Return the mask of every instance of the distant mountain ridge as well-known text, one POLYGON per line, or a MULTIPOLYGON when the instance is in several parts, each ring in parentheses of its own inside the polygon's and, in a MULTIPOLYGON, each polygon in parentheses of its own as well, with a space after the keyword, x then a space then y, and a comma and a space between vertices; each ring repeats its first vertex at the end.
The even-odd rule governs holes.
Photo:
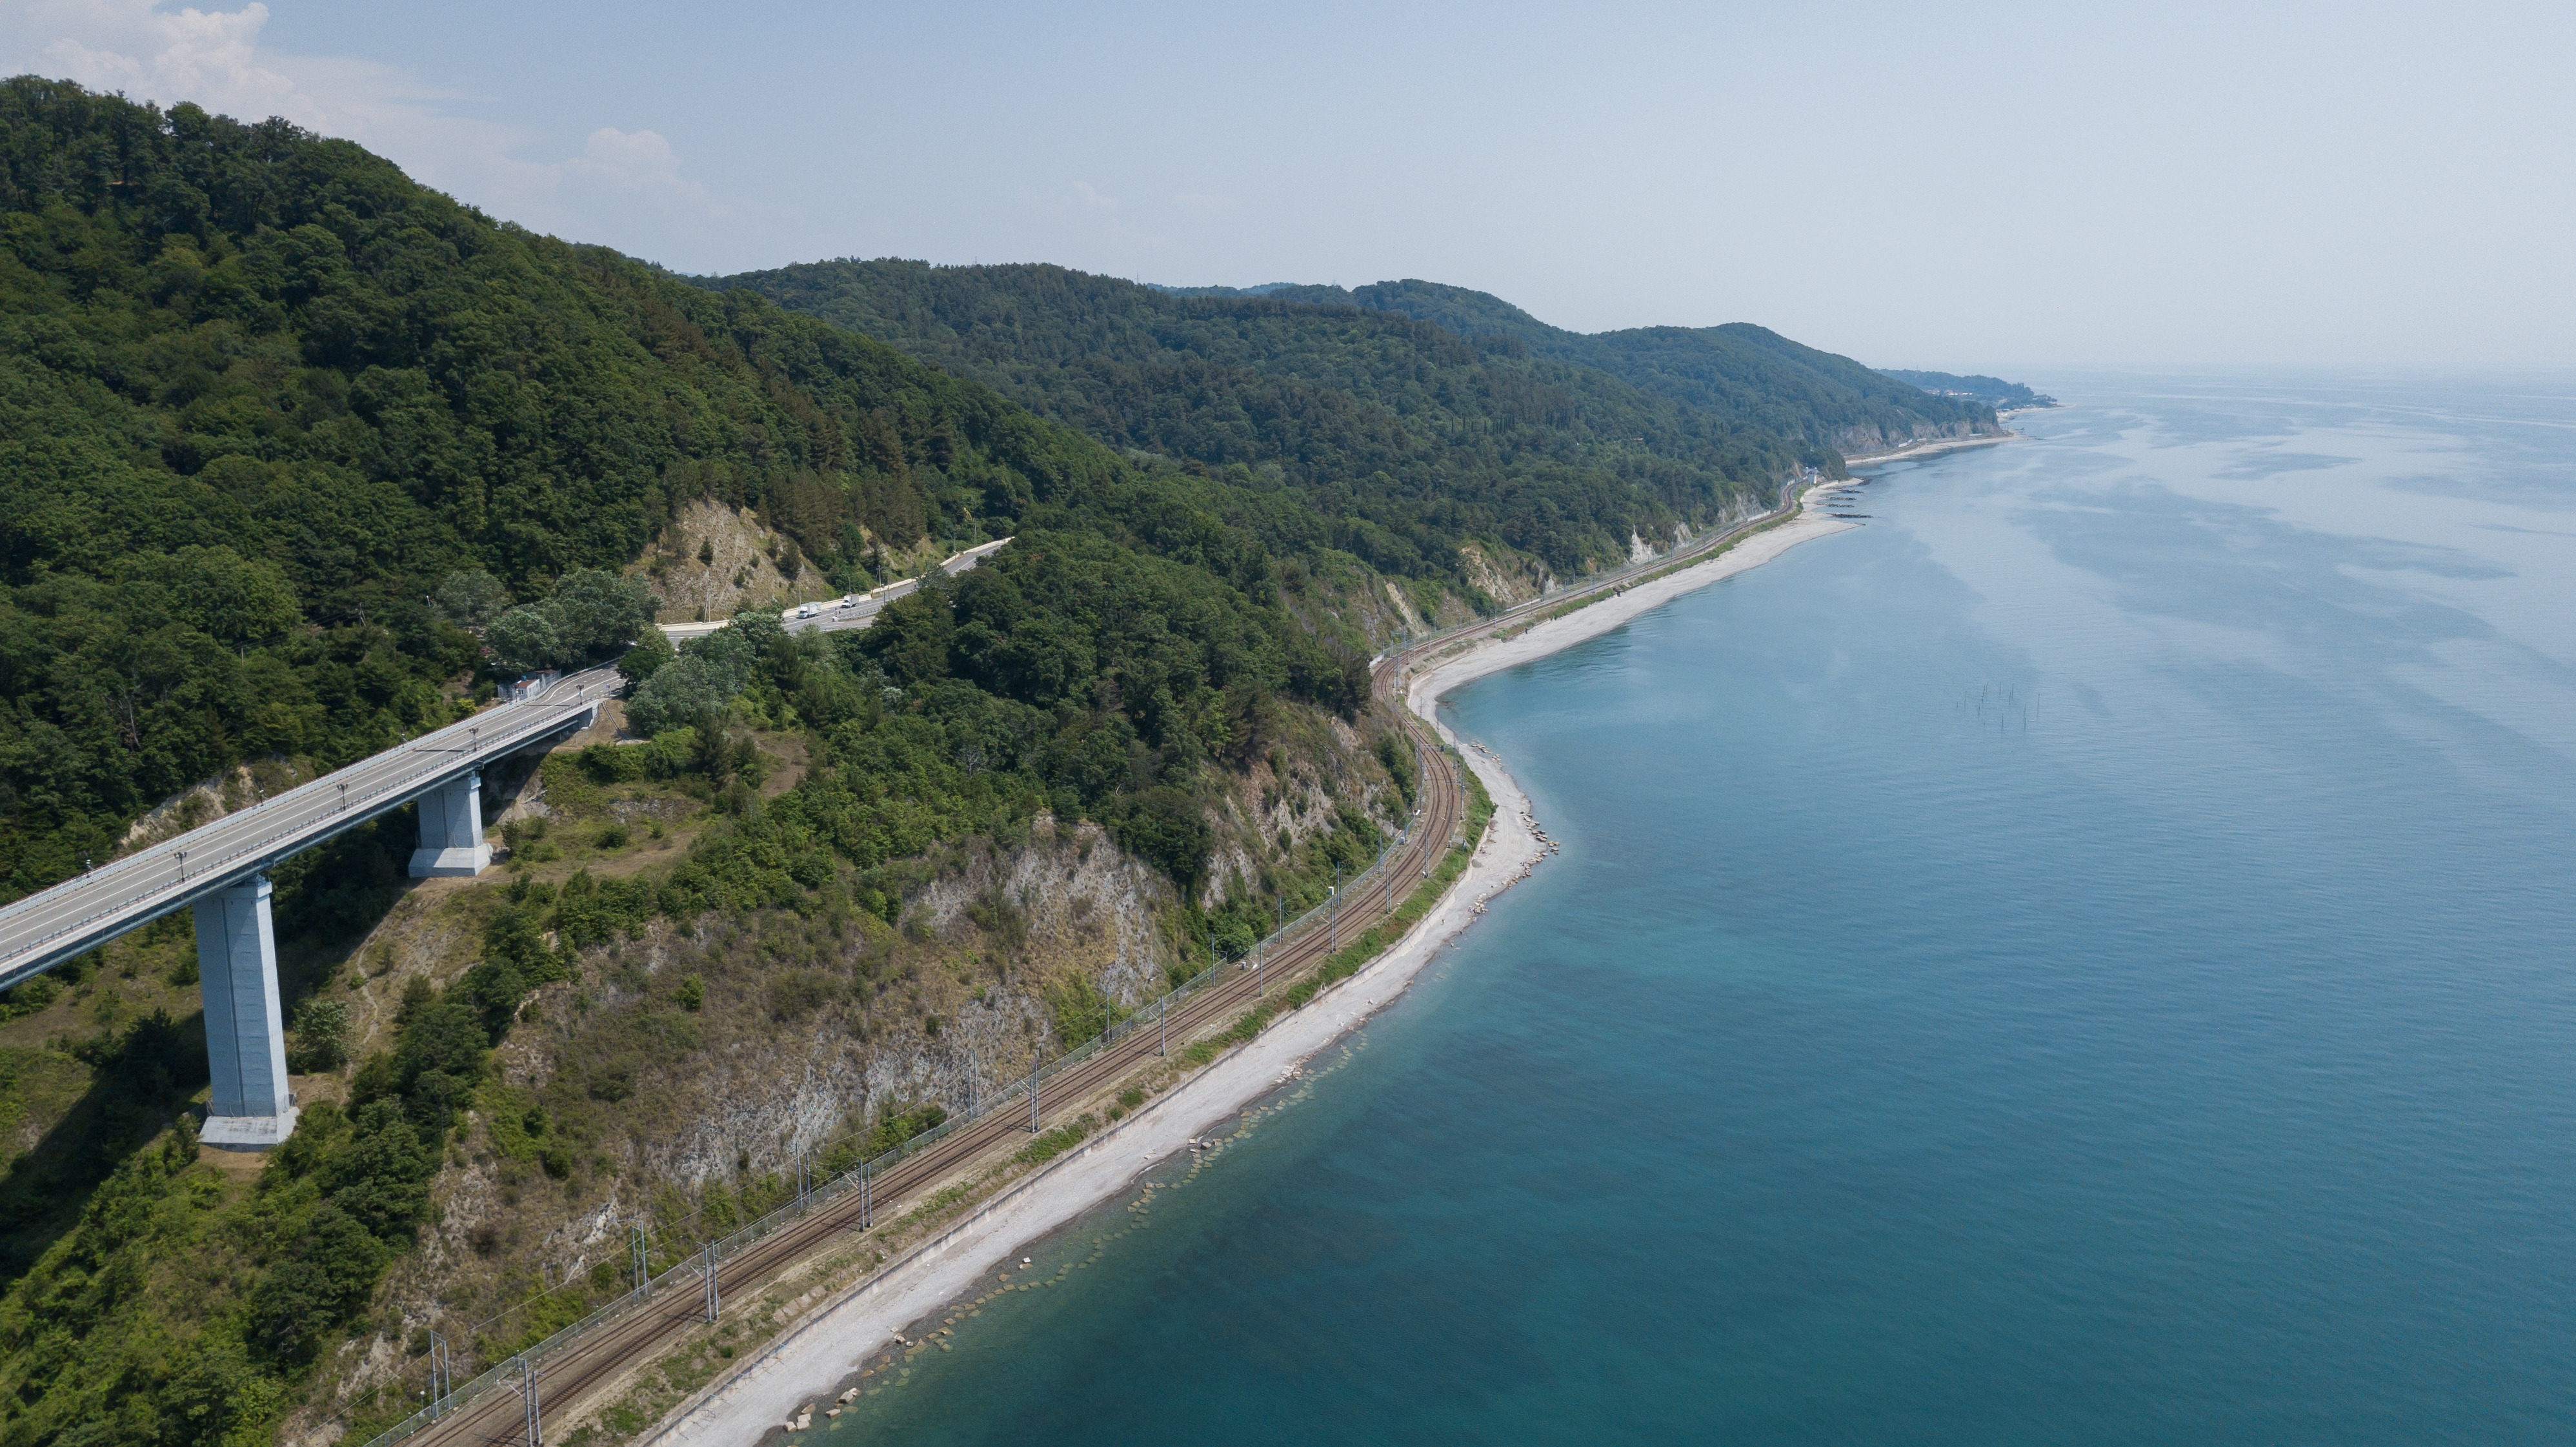
POLYGON ((1918 388, 1931 395, 1972 400, 2000 410, 2036 407, 2053 407, 2059 405, 2055 398, 2036 392, 2025 384, 2008 382, 1991 376, 1950 374, 1945 372, 1881 368, 1881 374, 1918 388))
POLYGON ((747 289, 996 388, 1032 410, 1116 446, 1214 468, 1273 469, 1319 511, 1346 520, 1334 543, 1384 571, 1417 576, 1455 573, 1463 548, 1501 544, 1564 576, 1625 559, 1641 539, 1664 539, 1759 509, 1800 467, 1839 473, 1844 455, 1923 437, 1997 431, 1991 408, 1928 395, 1760 328, 1661 329, 1583 338, 1486 294, 1414 280, 1360 287, 1171 288, 1040 265, 936 267, 917 261, 841 259, 699 281, 715 291, 747 289))
POLYGON ((1904 387, 1852 359, 1805 346, 1758 325, 1739 323, 1700 328, 1660 326, 1584 335, 1553 326, 1490 294, 1419 280, 1401 280, 1348 289, 1325 286, 1280 288, 1269 293, 1274 299, 1355 305, 1415 316, 1469 336, 1510 336, 1541 356, 1587 365, 1693 407, 1746 418, 1775 433, 1844 454, 1869 452, 1931 436, 1975 436, 1995 428, 1990 409, 1954 398, 1928 406, 1920 389, 1904 387))
POLYGON ((1190 287, 1151 283, 1143 283, 1153 290, 1176 296, 1189 297, 1252 297, 1263 296, 1295 287, 1298 283, 1274 282, 1246 287, 1219 286, 1215 285, 1190 287))

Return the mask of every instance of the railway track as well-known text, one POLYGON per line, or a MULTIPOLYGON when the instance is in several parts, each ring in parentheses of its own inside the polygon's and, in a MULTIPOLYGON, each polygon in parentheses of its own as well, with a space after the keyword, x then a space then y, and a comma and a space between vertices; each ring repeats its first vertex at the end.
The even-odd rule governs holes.
MULTIPOLYGON (((671 1292, 548 1359, 537 1380, 540 1400, 576 1408, 600 1386, 666 1350, 703 1321, 700 1298, 689 1292, 671 1292)), ((1424 761, 1422 806, 1415 825, 1392 861, 1381 895, 1398 904, 1444 857, 1464 811, 1457 768, 1433 735, 1395 699, 1409 654, 1396 654, 1380 663, 1374 684, 1424 761)), ((1028 1125, 1015 1111, 995 1110, 870 1178, 871 1215, 900 1214, 929 1190, 978 1159, 1029 1137, 1028 1125)), ((1326 956, 1331 935, 1312 932, 1283 947, 1258 974, 1235 970, 1173 1007, 1170 1032, 1182 1042, 1256 1004, 1256 987, 1274 972, 1284 983, 1326 956)), ((857 1229, 861 1205, 853 1193, 746 1248, 724 1265, 723 1280, 749 1291, 857 1229)), ((505 1447, 526 1442, 526 1406, 517 1391, 488 1391, 415 1434, 410 1441, 442 1447, 505 1447)), ((1157 1033, 1139 1030, 1046 1082, 1046 1096, 1076 1105, 1124 1078, 1159 1053, 1157 1033)), ((1363 930, 1390 911, 1383 908, 1352 913, 1353 931, 1363 930)))
MULTIPOLYGON (((1554 594, 1454 632, 1434 635, 1384 656, 1373 669, 1372 690, 1415 746, 1423 795, 1419 814, 1377 891, 1385 904, 1354 912, 1354 936, 1386 916, 1446 855, 1463 815, 1462 763, 1446 751, 1428 725, 1405 708, 1401 695, 1413 663, 1521 621, 1530 613, 1626 586, 1631 573, 1554 594)), ((580 1413, 598 1389, 667 1350, 704 1322, 699 1294, 674 1290, 547 1358, 534 1383, 541 1400, 580 1413)), ((901 1214, 934 1187, 976 1161, 1030 1136, 1029 1127, 1015 1112, 994 1110, 870 1178, 870 1215, 901 1214)), ((750 1292, 859 1228, 861 1207, 854 1192, 754 1243, 725 1263, 719 1284, 750 1292)), ((1172 1033, 1184 1041, 1256 1003, 1256 991, 1274 971, 1286 982, 1327 955, 1339 935, 1311 932, 1282 947, 1259 974, 1233 970, 1172 1009, 1172 1033)), ((430 1447, 508 1447, 529 1442, 530 1412, 520 1391, 489 1390, 406 1439, 430 1447)), ((1075 1106, 1118 1081, 1158 1054, 1156 1033, 1139 1030, 1046 1081, 1046 1096, 1075 1106)), ((1788 512, 1791 501, 1782 509, 1704 538, 1648 566, 1663 569, 1704 555, 1788 512)))

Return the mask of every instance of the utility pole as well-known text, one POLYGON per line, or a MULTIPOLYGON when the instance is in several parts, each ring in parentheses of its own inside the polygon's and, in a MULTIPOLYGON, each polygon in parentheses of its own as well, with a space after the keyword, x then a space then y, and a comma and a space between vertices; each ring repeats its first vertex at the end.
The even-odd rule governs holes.
POLYGON ((521 1370, 525 1415, 526 1447, 542 1447, 540 1406, 537 1381, 533 1364, 524 1353, 517 1359, 521 1370))
POLYGON ((649 1252, 645 1230, 640 1222, 630 1222, 631 1239, 630 1243, 635 1284, 634 1295, 641 1296, 648 1289, 650 1282, 649 1252))
POLYGON ((1341 879, 1341 865, 1336 861, 1335 870, 1335 883, 1331 894, 1328 898, 1328 955, 1337 948, 1338 900, 1338 890, 1341 879))
POLYGON ((431 1331, 431 1402, 433 1417, 443 1412, 448 1398, 452 1391, 452 1362, 446 1341, 442 1334, 431 1331))
POLYGON ((711 1324, 718 1320, 720 1309, 720 1294, 715 1244, 711 1239, 704 1249, 704 1308, 705 1320, 711 1324))
POLYGON ((1040 1124, 1040 1095, 1041 1083, 1033 1071, 1030 1084, 1031 1114, 1029 1130, 1032 1135, 1039 1133, 1040 1124))

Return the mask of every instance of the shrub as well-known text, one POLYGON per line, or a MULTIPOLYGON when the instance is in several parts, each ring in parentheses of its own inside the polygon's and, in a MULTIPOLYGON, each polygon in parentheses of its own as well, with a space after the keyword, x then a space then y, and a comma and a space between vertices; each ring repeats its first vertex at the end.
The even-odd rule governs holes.
POLYGON ((301 1073, 322 1073, 338 1070, 347 1062, 348 1013, 346 1003, 309 997, 298 1010, 294 1030, 295 1043, 294 1068, 301 1073))
POLYGON ((836 990, 836 981, 820 973, 799 970, 784 972, 773 979, 768 987, 767 1002, 772 1019, 782 1023, 793 1022, 812 1014, 830 1001, 836 990))

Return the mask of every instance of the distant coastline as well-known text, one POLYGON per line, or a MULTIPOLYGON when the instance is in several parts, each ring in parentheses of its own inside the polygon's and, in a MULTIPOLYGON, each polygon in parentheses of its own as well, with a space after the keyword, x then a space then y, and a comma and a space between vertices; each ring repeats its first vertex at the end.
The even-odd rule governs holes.
MULTIPOLYGON (((1958 438, 1928 439, 1880 453, 1849 455, 1844 458, 1846 468, 1936 455, 1953 451, 1998 445, 2023 438, 2023 434, 2008 431, 1999 435, 1958 438)), ((2016 409, 2022 411, 2039 409, 2016 409)))

